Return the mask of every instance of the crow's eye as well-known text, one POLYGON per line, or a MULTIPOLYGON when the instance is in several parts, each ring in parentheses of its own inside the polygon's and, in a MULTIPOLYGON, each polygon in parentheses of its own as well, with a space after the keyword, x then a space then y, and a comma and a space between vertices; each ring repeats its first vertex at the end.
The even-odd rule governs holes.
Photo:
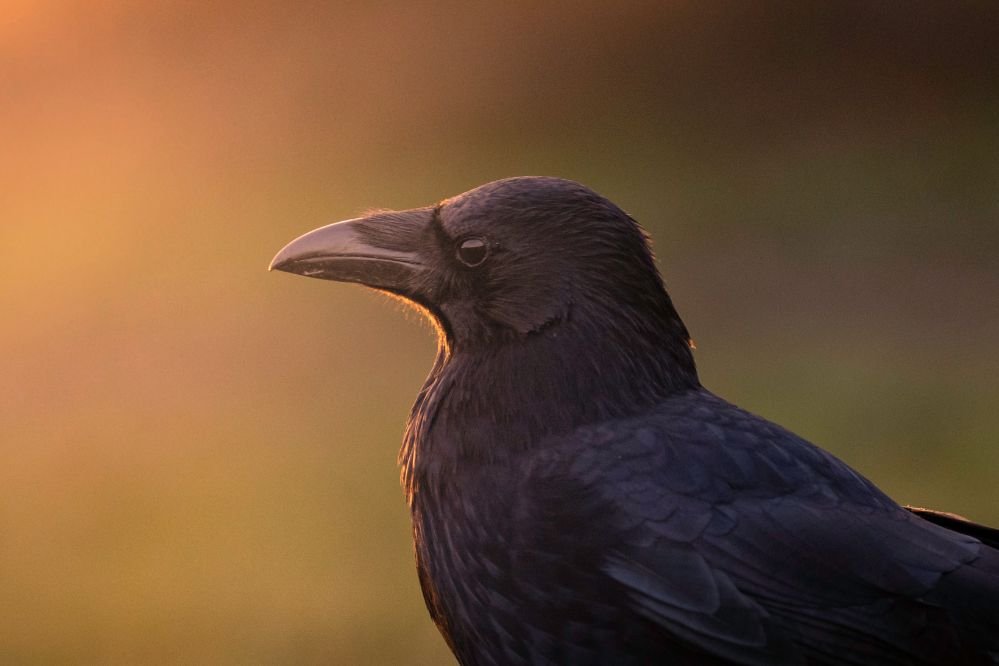
POLYGON ((458 243, 457 250, 457 255, 460 261, 467 266, 474 267, 483 263, 489 254, 489 247, 485 240, 481 238, 468 238, 458 243))

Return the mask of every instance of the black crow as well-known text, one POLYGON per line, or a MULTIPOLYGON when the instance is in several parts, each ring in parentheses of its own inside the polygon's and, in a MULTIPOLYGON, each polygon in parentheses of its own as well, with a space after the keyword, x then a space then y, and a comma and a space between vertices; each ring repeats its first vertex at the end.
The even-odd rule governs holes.
POLYGON ((710 393, 699 384, 687 331, 665 290, 642 228, 619 207, 580 184, 556 178, 524 177, 492 182, 430 207, 400 212, 380 212, 317 229, 291 242, 272 260, 273 269, 331 280, 356 282, 403 297, 423 310, 439 328, 440 350, 412 411, 400 455, 402 478, 412 515, 418 573, 429 612, 460 663, 470 665, 551 664, 999 664, 999 532, 951 515, 901 507, 843 462, 801 438, 710 393))

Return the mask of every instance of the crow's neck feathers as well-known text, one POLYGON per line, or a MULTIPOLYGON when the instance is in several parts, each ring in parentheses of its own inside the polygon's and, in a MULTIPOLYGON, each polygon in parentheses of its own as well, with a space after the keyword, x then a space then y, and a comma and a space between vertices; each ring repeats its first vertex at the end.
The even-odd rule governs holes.
POLYGON ((541 445, 545 437, 566 433, 581 425, 628 416, 645 410, 669 396, 699 386, 687 332, 653 268, 654 284, 615 295, 589 294, 588 299, 575 298, 560 320, 549 322, 539 330, 494 340, 489 345, 464 348, 442 337, 435 364, 413 408, 400 456, 403 484, 412 503, 417 485, 433 484, 452 475, 462 466, 492 463, 541 445))

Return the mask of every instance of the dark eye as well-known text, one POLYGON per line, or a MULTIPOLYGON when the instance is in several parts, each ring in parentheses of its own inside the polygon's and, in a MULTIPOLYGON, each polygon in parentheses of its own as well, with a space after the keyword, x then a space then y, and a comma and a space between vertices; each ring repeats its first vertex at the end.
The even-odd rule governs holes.
POLYGON ((489 250, 488 245, 484 239, 480 238, 469 238, 458 243, 457 250, 457 256, 461 262, 470 267, 474 267, 483 263, 489 254, 489 250))

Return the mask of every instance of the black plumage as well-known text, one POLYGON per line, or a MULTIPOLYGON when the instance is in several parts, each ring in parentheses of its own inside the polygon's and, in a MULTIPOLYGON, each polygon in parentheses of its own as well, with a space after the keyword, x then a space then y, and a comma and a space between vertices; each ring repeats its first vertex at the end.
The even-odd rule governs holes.
POLYGON ((641 227, 617 206, 577 183, 553 178, 515 178, 490 183, 431 207, 401 212, 381 212, 310 232, 282 249, 271 267, 320 278, 358 282, 399 295, 424 309, 440 329, 440 352, 412 411, 400 458, 413 521, 419 577, 431 615, 461 664, 999 664, 999 533, 951 515, 901 507, 841 461, 797 436, 714 396, 699 384, 686 330, 663 286, 641 227))

